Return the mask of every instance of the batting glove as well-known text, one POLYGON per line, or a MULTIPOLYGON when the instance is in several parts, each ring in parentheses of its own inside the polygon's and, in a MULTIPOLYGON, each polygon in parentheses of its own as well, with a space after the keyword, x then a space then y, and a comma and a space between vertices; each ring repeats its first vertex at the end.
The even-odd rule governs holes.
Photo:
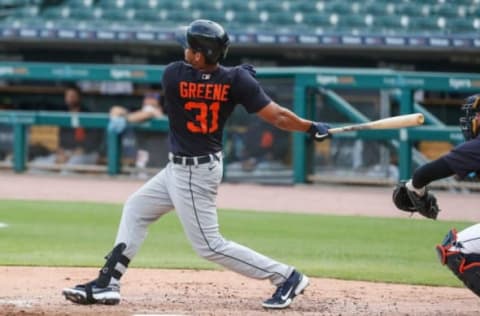
POLYGON ((321 122, 312 122, 312 124, 307 132, 311 135, 314 140, 320 142, 326 139, 331 137, 331 135, 328 130, 329 130, 330 126, 329 124, 321 122))
POLYGON ((108 130, 109 132, 113 132, 118 134, 122 133, 125 129, 127 125, 127 121, 125 117, 123 116, 114 116, 116 117, 111 117, 108 126, 108 130))

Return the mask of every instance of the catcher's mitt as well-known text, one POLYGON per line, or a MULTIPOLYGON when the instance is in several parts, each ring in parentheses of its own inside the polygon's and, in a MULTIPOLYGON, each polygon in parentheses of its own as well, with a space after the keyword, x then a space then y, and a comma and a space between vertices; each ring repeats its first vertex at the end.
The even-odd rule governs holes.
POLYGON ((402 181, 397 184, 393 191, 392 199, 397 208, 404 211, 414 213, 412 212, 417 212, 426 217, 432 219, 436 219, 438 214, 440 211, 435 196, 427 190, 423 196, 419 196, 414 192, 407 189, 406 185, 406 181, 402 181))

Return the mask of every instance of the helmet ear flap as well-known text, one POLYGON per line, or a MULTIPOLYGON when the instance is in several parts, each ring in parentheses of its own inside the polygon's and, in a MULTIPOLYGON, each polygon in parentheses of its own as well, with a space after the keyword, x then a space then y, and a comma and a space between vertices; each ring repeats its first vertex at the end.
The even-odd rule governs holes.
POLYGON ((478 111, 480 110, 480 95, 477 95, 475 99, 472 104, 472 109, 478 111))
MULTIPOLYGON (((480 131, 479 130, 480 112, 477 112, 475 116, 472 118, 471 125, 473 137, 479 136, 478 135, 480 131)), ((480 107, 480 103, 479 101, 479 105, 480 107)))

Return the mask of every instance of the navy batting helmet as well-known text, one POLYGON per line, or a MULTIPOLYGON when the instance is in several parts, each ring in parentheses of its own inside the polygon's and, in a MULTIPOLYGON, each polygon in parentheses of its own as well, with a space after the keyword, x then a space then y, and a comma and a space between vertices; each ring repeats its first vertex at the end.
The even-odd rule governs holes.
POLYGON ((182 46, 203 53, 207 64, 215 64, 226 57, 228 49, 230 43, 228 35, 225 31, 222 26, 215 22, 208 20, 200 19, 192 22, 186 29, 185 34, 178 39, 182 46))

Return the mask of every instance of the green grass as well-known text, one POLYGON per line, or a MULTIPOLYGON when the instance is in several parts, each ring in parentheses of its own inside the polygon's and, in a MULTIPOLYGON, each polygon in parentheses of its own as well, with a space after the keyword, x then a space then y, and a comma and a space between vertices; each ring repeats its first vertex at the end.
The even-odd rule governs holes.
MULTIPOLYGON (((371 281, 418 284, 460 286, 459 282, 447 268, 439 264, 434 247, 451 227, 455 227, 460 230, 472 224, 464 222, 433 221, 409 218, 403 219, 273 213, 221 210, 219 214, 221 230, 225 238, 238 242, 279 260, 295 266, 312 276, 371 281)), ((65 266, 101 266, 104 262, 103 256, 112 248, 121 213, 121 205, 73 202, 8 201, 0 201, 0 221, 8 224, 8 228, 0 228, 0 265, 65 266)), ((214 269, 219 267, 196 256, 185 237, 176 215, 172 212, 152 225, 146 240, 132 264, 133 267, 164 268, 214 269)))

